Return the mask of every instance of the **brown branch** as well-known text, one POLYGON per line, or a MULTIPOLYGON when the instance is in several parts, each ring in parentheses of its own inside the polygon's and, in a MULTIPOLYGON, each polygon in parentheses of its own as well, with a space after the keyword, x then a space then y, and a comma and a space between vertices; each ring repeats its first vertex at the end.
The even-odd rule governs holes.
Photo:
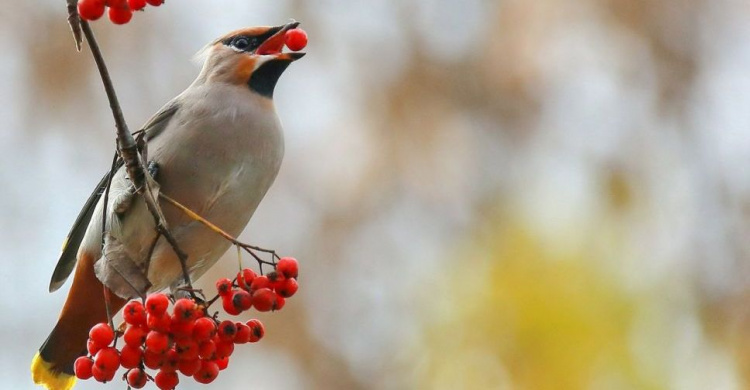
POLYGON ((150 267, 151 260, 157 244, 159 240, 161 237, 161 233, 157 232, 149 247, 148 253, 146 258, 147 262, 144 271, 145 274, 148 274, 150 267))
POLYGON ((82 36, 81 35, 81 22, 80 17, 77 10, 77 0, 67 0, 68 22, 75 41, 77 51, 81 51, 82 36))
POLYGON ((187 255, 179 247, 178 243, 170 232, 167 223, 151 189, 151 177, 147 175, 145 166, 135 140, 128 129, 107 68, 93 32, 89 24, 85 20, 79 22, 90 48, 102 80, 105 91, 107 95, 116 126, 118 153, 123 160, 129 177, 136 190, 142 197, 155 222, 157 231, 167 239, 178 258, 182 269, 183 277, 188 287, 192 289, 192 285, 187 268, 187 255))
POLYGON ((115 153, 112 163, 111 168, 109 172, 105 189, 103 202, 102 213, 101 238, 101 244, 103 249, 106 242, 106 233, 107 209, 109 200, 109 196, 112 179, 115 173, 117 168, 118 155, 119 154, 115 153))

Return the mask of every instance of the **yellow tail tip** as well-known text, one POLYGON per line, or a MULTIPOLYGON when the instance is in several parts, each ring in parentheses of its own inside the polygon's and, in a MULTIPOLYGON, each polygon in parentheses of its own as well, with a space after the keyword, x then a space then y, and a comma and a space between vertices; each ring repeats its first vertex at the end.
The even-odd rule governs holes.
POLYGON ((47 362, 40 356, 39 352, 37 352, 32 361, 31 368, 32 378, 35 384, 43 386, 49 390, 68 390, 72 389, 75 383, 76 379, 74 376, 60 372, 56 372, 51 369, 51 363, 47 362))

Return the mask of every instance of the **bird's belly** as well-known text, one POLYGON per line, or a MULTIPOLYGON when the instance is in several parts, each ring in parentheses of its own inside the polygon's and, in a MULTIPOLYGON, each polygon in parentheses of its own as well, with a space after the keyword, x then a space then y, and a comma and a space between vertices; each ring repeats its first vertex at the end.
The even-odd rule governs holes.
MULTIPOLYGON (((283 146, 277 134, 246 134, 249 129, 240 129, 245 133, 228 131, 224 129, 211 133, 195 134, 180 145, 162 145, 153 156, 159 167, 157 178, 162 193, 177 201, 235 237, 241 233, 275 178, 279 168, 283 152, 283 146), (235 142, 228 142, 224 137, 235 137, 235 142)), ((173 206, 162 201, 161 205, 170 228, 181 248, 188 256, 188 268, 194 277, 200 277, 231 245, 228 241, 173 206)), ((149 270, 149 279, 157 290, 172 284, 182 275, 178 260, 165 240, 161 240, 155 250, 149 270)))

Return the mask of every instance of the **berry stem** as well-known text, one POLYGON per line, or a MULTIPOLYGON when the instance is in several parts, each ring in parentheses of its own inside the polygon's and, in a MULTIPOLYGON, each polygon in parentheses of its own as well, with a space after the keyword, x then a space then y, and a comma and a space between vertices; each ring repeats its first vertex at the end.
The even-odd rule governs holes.
POLYGON ((105 306, 105 310, 107 315, 107 319, 109 324, 112 329, 114 329, 113 316, 111 310, 111 304, 110 299, 109 290, 104 284, 103 287, 103 291, 105 306))
POLYGON ((207 301, 206 302, 206 309, 208 308, 221 297, 218 294, 211 299, 207 301))
POLYGON ((241 272, 243 268, 242 263, 241 249, 239 245, 235 245, 236 249, 237 249, 238 267, 239 271, 241 272))
MULTIPOLYGON (((267 264, 275 267, 275 260, 281 258, 276 254, 275 250, 267 249, 247 244, 237 240, 237 239, 225 231, 185 206, 165 194, 160 192, 158 197, 175 207, 184 213, 189 217, 203 224, 211 230, 220 235, 232 243, 237 247, 239 253, 239 248, 243 249, 253 257, 258 262, 262 275, 262 265, 267 264), (266 261, 260 258, 254 251, 255 251, 271 254, 272 261, 266 261)), ((240 270, 242 267, 240 259, 240 270)))

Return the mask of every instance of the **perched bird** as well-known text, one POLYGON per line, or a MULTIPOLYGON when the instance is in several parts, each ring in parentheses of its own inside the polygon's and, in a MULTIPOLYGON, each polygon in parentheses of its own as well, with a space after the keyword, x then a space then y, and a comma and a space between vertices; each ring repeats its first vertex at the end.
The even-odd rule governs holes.
MULTIPOLYGON (((284 35, 300 23, 292 22, 278 27, 254 27, 237 30, 215 40, 203 50, 204 63, 201 72, 191 85, 154 115, 140 131, 147 142, 147 155, 153 186, 161 193, 179 202, 234 236, 243 230, 277 175, 284 153, 282 129, 272 98, 276 83, 289 64, 302 57, 305 53, 283 53, 284 35)), ((72 285, 56 325, 33 359, 31 369, 34 382, 53 390, 71 389, 74 384, 73 365, 76 358, 85 354, 88 331, 93 325, 107 320, 103 282, 111 292, 110 310, 115 313, 131 298, 148 291, 156 291, 184 283, 178 258, 164 238, 158 239, 153 218, 131 184, 122 163, 112 176, 106 212, 106 227, 102 229, 104 193, 110 174, 104 177, 84 206, 69 234, 50 284, 50 291, 57 291, 77 265, 72 285)), ((200 278, 232 244, 163 201, 161 206, 170 229, 183 251, 188 255, 187 264, 191 278, 200 278)))

